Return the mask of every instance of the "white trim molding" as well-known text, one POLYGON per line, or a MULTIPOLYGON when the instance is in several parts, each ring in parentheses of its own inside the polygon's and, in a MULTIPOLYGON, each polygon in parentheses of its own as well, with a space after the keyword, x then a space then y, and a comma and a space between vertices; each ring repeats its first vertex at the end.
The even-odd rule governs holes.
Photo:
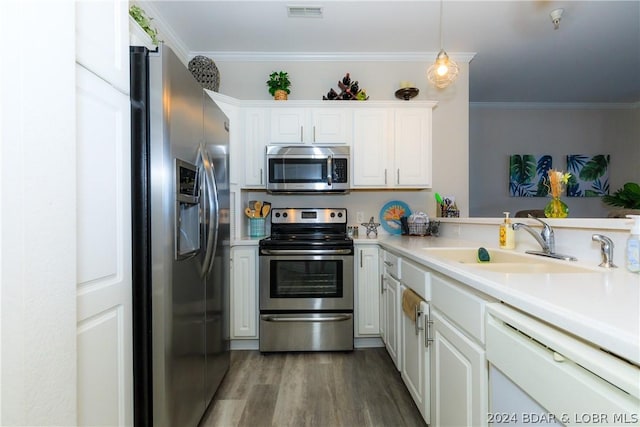
MULTIPOLYGON (((370 61, 379 62, 431 62, 435 60, 438 52, 244 52, 212 51, 194 51, 190 53, 190 58, 200 55, 215 58, 216 62, 228 61, 237 62, 266 62, 275 61, 298 62, 366 62, 370 61)), ((463 52, 457 53, 449 53, 449 56, 457 62, 468 63, 474 58, 475 53, 463 52)))
POLYGON ((607 103, 595 102, 591 103, 587 102, 582 103, 548 102, 469 102, 470 108, 475 109, 541 109, 590 110, 623 109, 623 110, 640 108, 640 102, 630 103, 607 103))

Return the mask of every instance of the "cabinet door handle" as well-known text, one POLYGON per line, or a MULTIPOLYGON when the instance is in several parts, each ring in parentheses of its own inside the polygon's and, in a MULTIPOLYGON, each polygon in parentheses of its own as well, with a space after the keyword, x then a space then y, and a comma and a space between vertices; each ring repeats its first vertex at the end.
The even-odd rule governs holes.
POLYGON ((430 313, 426 313, 428 314, 424 317, 425 321, 425 347, 428 348, 431 342, 432 343, 433 342, 433 338, 431 338, 431 328, 434 322, 430 318, 430 313))
POLYGON ((380 293, 383 294, 384 292, 384 276, 382 273, 380 276, 380 293))
POLYGON ((400 185, 400 170, 398 167, 397 172, 397 185, 400 185))
POLYGON ((360 250, 360 268, 363 268, 363 250, 360 250))
POLYGON ((301 126, 300 137, 300 141, 303 142, 303 126, 301 126))
POLYGON ((385 169, 384 172, 384 184, 387 185, 387 169, 385 169))
POLYGON ((313 142, 316 142, 316 127, 314 124, 313 129, 313 142))
POLYGON ((263 185, 263 170, 264 169, 260 168, 260 185, 263 185))

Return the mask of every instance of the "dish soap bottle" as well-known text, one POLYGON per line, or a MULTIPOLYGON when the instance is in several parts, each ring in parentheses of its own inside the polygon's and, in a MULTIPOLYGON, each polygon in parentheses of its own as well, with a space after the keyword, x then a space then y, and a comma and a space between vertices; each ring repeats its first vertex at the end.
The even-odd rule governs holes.
POLYGON ((499 244, 500 248, 505 249, 515 249, 515 232, 511 223, 509 216, 511 212, 502 212, 505 216, 504 222, 500 225, 499 234, 499 244))
POLYGON ((628 270, 635 273, 640 273, 640 215, 625 215, 629 218, 633 218, 634 222, 631 229, 631 233, 626 244, 626 265, 628 270))

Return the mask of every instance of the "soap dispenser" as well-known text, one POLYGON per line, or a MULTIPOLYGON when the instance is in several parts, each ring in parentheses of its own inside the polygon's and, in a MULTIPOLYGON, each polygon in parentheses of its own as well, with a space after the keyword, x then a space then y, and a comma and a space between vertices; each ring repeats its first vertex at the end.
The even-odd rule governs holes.
POLYGON ((634 224, 632 225, 631 232, 626 244, 626 265, 628 270, 635 273, 640 273, 640 215, 625 215, 634 220, 634 224))
POLYGON ((500 248, 505 249, 515 249, 515 232, 511 223, 509 216, 511 212, 502 212, 505 216, 503 224, 500 225, 499 234, 499 244, 500 248))

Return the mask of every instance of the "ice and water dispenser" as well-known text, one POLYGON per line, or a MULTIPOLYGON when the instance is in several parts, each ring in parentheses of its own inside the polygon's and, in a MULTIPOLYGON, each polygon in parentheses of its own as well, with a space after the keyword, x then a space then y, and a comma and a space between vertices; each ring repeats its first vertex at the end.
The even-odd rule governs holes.
POLYGON ((182 259, 190 257, 196 254, 200 249, 200 206, 199 202, 200 194, 200 189, 198 177, 198 169, 195 165, 176 158, 176 251, 176 259, 182 259))

